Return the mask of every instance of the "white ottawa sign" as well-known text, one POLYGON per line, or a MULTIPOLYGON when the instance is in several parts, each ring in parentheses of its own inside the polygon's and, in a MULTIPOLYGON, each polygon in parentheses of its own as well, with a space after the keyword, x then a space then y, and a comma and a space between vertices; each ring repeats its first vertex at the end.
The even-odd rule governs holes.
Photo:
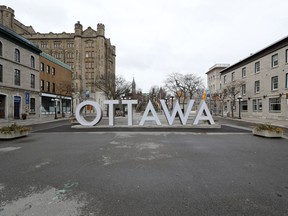
MULTIPOLYGON (((102 112, 98 103, 93 101, 84 101, 79 104, 76 109, 76 118, 79 123, 84 126, 93 126, 97 124, 101 120, 102 116, 102 112), (86 105, 91 105, 96 110, 96 116, 94 120, 89 122, 83 116, 82 112, 86 105)), ((194 104, 194 100, 190 100, 185 115, 182 111, 178 102, 176 102, 171 114, 170 114, 164 100, 160 100, 166 118, 169 125, 173 125, 173 123, 177 113, 178 113, 180 120, 182 125, 186 125, 190 112, 194 104)), ((206 104, 204 100, 202 100, 198 109, 195 117, 192 123, 193 125, 197 125, 201 121, 208 121, 209 124, 215 124, 215 123, 206 104)), ((141 126, 145 125, 145 121, 155 121, 157 125, 162 125, 153 106, 150 100, 139 124, 141 126), (150 111, 153 116, 147 116, 150 111)), ((109 111, 109 126, 114 126, 114 105, 119 104, 119 100, 105 100, 104 103, 108 105, 109 111)), ((133 126, 133 116, 132 105, 137 104, 137 100, 122 100, 122 104, 127 105, 128 111, 128 126, 133 126)))

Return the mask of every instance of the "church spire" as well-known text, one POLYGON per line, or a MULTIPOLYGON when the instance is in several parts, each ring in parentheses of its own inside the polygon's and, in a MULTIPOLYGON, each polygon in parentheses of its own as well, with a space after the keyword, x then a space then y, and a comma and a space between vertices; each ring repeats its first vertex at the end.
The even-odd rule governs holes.
POLYGON ((133 76, 132 87, 132 95, 136 95, 136 85, 134 77, 133 76))

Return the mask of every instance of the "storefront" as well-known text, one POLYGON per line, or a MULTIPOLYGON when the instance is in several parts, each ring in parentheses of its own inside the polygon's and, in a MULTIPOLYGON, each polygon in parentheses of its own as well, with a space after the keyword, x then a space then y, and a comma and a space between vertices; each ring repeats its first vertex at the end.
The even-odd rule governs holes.
POLYGON ((55 113, 65 115, 70 114, 72 109, 71 107, 72 105, 72 97, 70 97, 58 95, 43 93, 41 95, 41 114, 47 115, 52 114, 54 115, 55 113))

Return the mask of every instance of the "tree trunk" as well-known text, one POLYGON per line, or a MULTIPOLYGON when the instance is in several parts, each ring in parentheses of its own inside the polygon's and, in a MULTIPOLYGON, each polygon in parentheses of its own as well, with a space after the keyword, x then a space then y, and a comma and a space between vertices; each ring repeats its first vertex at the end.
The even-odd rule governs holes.
POLYGON ((229 107, 232 108, 231 111, 231 115, 233 119, 234 117, 234 102, 232 100, 232 104, 231 102, 232 106, 229 107))

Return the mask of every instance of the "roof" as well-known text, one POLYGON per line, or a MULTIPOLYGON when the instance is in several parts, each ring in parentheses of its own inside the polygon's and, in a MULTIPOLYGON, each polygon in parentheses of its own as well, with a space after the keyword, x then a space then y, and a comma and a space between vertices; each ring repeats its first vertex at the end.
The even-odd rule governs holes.
POLYGON ((269 54, 278 50, 279 49, 288 45, 288 36, 285 37, 277 41, 255 53, 232 65, 220 71, 221 74, 229 71, 234 70, 251 62, 256 61, 260 58, 261 58, 269 54))
POLYGON ((220 68, 224 69, 230 66, 230 64, 216 64, 210 68, 209 67, 209 71, 205 73, 207 74, 213 70, 213 69, 220 68))
POLYGON ((42 52, 35 44, 23 37, 13 31, 7 27, 0 24, 0 32, 13 39, 23 44, 36 52, 40 53, 42 52))
POLYGON ((57 64, 68 70, 71 70, 71 67, 68 65, 53 57, 44 52, 40 53, 40 55, 41 56, 56 64, 57 64))

